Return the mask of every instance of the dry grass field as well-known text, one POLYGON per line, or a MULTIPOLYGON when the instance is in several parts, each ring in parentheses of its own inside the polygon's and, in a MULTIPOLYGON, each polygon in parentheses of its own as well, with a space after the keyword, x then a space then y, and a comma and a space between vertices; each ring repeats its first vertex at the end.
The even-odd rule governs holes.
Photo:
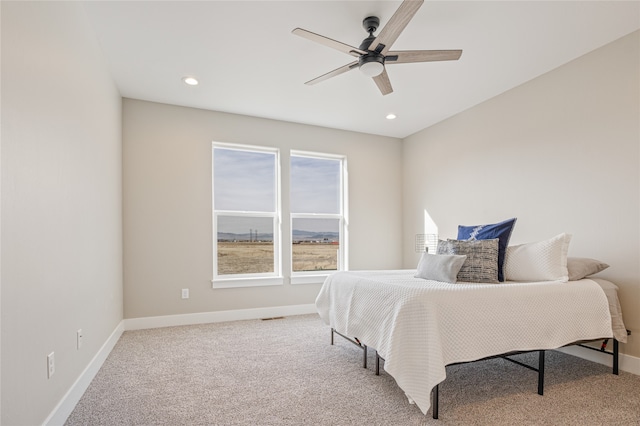
POLYGON ((274 272, 273 263, 273 243, 269 242, 218 242, 218 274, 222 275, 231 274, 256 273, 263 273, 274 272))
POLYGON ((299 272, 304 271, 329 270, 336 270, 338 257, 337 252, 339 245, 315 243, 301 243, 292 245, 293 271, 299 272))
MULTIPOLYGON (((261 273, 273 272, 273 244, 269 242, 218 242, 218 273, 222 275, 230 274, 261 273)), ((293 271, 337 270, 337 255, 338 245, 315 243, 292 244, 293 258, 293 271)))

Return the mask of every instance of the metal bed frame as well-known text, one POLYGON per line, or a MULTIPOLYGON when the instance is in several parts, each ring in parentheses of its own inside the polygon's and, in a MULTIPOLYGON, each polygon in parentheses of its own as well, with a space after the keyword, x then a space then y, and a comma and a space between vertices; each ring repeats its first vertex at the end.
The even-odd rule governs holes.
MULTIPOLYGON (((532 350, 530 351, 516 351, 483 358, 473 361, 453 363, 446 366, 458 365, 498 358, 506 360, 538 373, 538 380, 537 393, 542 396, 544 391, 545 350, 532 350), (538 352, 538 366, 534 367, 508 357, 511 356, 534 352, 538 352)), ((602 342, 599 349, 585 344, 601 340, 599 339, 575 342, 564 346, 572 346, 576 345, 613 356, 612 374, 619 375, 619 343, 617 339, 613 338, 613 351, 605 350, 610 339, 606 338, 602 342)), ((357 346, 363 350, 363 358, 362 367, 366 369, 367 365, 368 347, 361 342, 357 337, 351 338, 342 334, 331 328, 331 345, 334 345, 334 334, 337 334, 357 346)), ((439 384, 433 388, 432 395, 432 413, 433 419, 438 419, 439 415, 439 384)), ((384 360, 375 349, 375 374, 380 376, 380 360, 384 360)), ((631 331, 626 329, 627 335, 631 335, 631 331)))

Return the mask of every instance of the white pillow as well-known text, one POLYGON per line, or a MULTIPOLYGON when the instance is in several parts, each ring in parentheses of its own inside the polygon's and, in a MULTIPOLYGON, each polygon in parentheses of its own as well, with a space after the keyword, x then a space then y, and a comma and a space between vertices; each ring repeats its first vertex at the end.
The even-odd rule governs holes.
POLYGON ((508 247, 506 252, 504 274, 505 272, 505 279, 511 281, 555 281, 568 282, 567 256, 568 249, 571 238, 570 234, 562 233, 548 240, 537 242, 518 245, 508 247))
POLYGON ((422 257, 418 265, 415 277, 424 279, 450 283, 456 283, 457 279, 457 275, 467 257, 466 255, 455 255, 435 254, 423 253, 422 257))

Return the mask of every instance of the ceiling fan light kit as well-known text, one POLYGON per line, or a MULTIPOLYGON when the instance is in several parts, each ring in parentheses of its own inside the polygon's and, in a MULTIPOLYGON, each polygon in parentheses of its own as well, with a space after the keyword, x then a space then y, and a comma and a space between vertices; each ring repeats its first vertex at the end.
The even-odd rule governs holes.
POLYGON ((404 0, 397 10, 377 36, 373 34, 379 28, 380 18, 373 16, 366 17, 361 24, 369 34, 357 48, 315 33, 299 28, 294 29, 292 33, 299 36, 324 45, 355 57, 357 60, 304 83, 308 85, 315 84, 351 70, 357 67, 366 76, 372 77, 382 94, 384 95, 394 92, 386 71, 386 64, 456 60, 460 58, 463 50, 432 50, 388 51, 425 0, 404 0))
POLYGON ((381 74, 384 70, 384 58, 382 55, 372 54, 368 54, 360 57, 358 62, 360 71, 364 74, 370 77, 375 77, 381 74))

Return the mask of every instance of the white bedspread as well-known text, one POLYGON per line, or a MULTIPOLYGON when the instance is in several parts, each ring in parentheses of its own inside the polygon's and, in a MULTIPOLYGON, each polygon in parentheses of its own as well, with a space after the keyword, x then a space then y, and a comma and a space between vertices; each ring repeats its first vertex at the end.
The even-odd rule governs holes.
POLYGON ((607 298, 598 284, 588 279, 569 283, 549 282, 526 283, 480 284, 459 283, 451 284, 414 278, 415 270, 385 271, 339 272, 327 277, 316 300, 316 306, 323 321, 342 334, 358 338, 362 343, 375 349, 385 361, 384 368, 425 414, 430 407, 430 393, 433 387, 446 378, 445 366, 452 363, 470 361, 513 351, 557 348, 576 341, 612 337, 612 327, 607 298))

